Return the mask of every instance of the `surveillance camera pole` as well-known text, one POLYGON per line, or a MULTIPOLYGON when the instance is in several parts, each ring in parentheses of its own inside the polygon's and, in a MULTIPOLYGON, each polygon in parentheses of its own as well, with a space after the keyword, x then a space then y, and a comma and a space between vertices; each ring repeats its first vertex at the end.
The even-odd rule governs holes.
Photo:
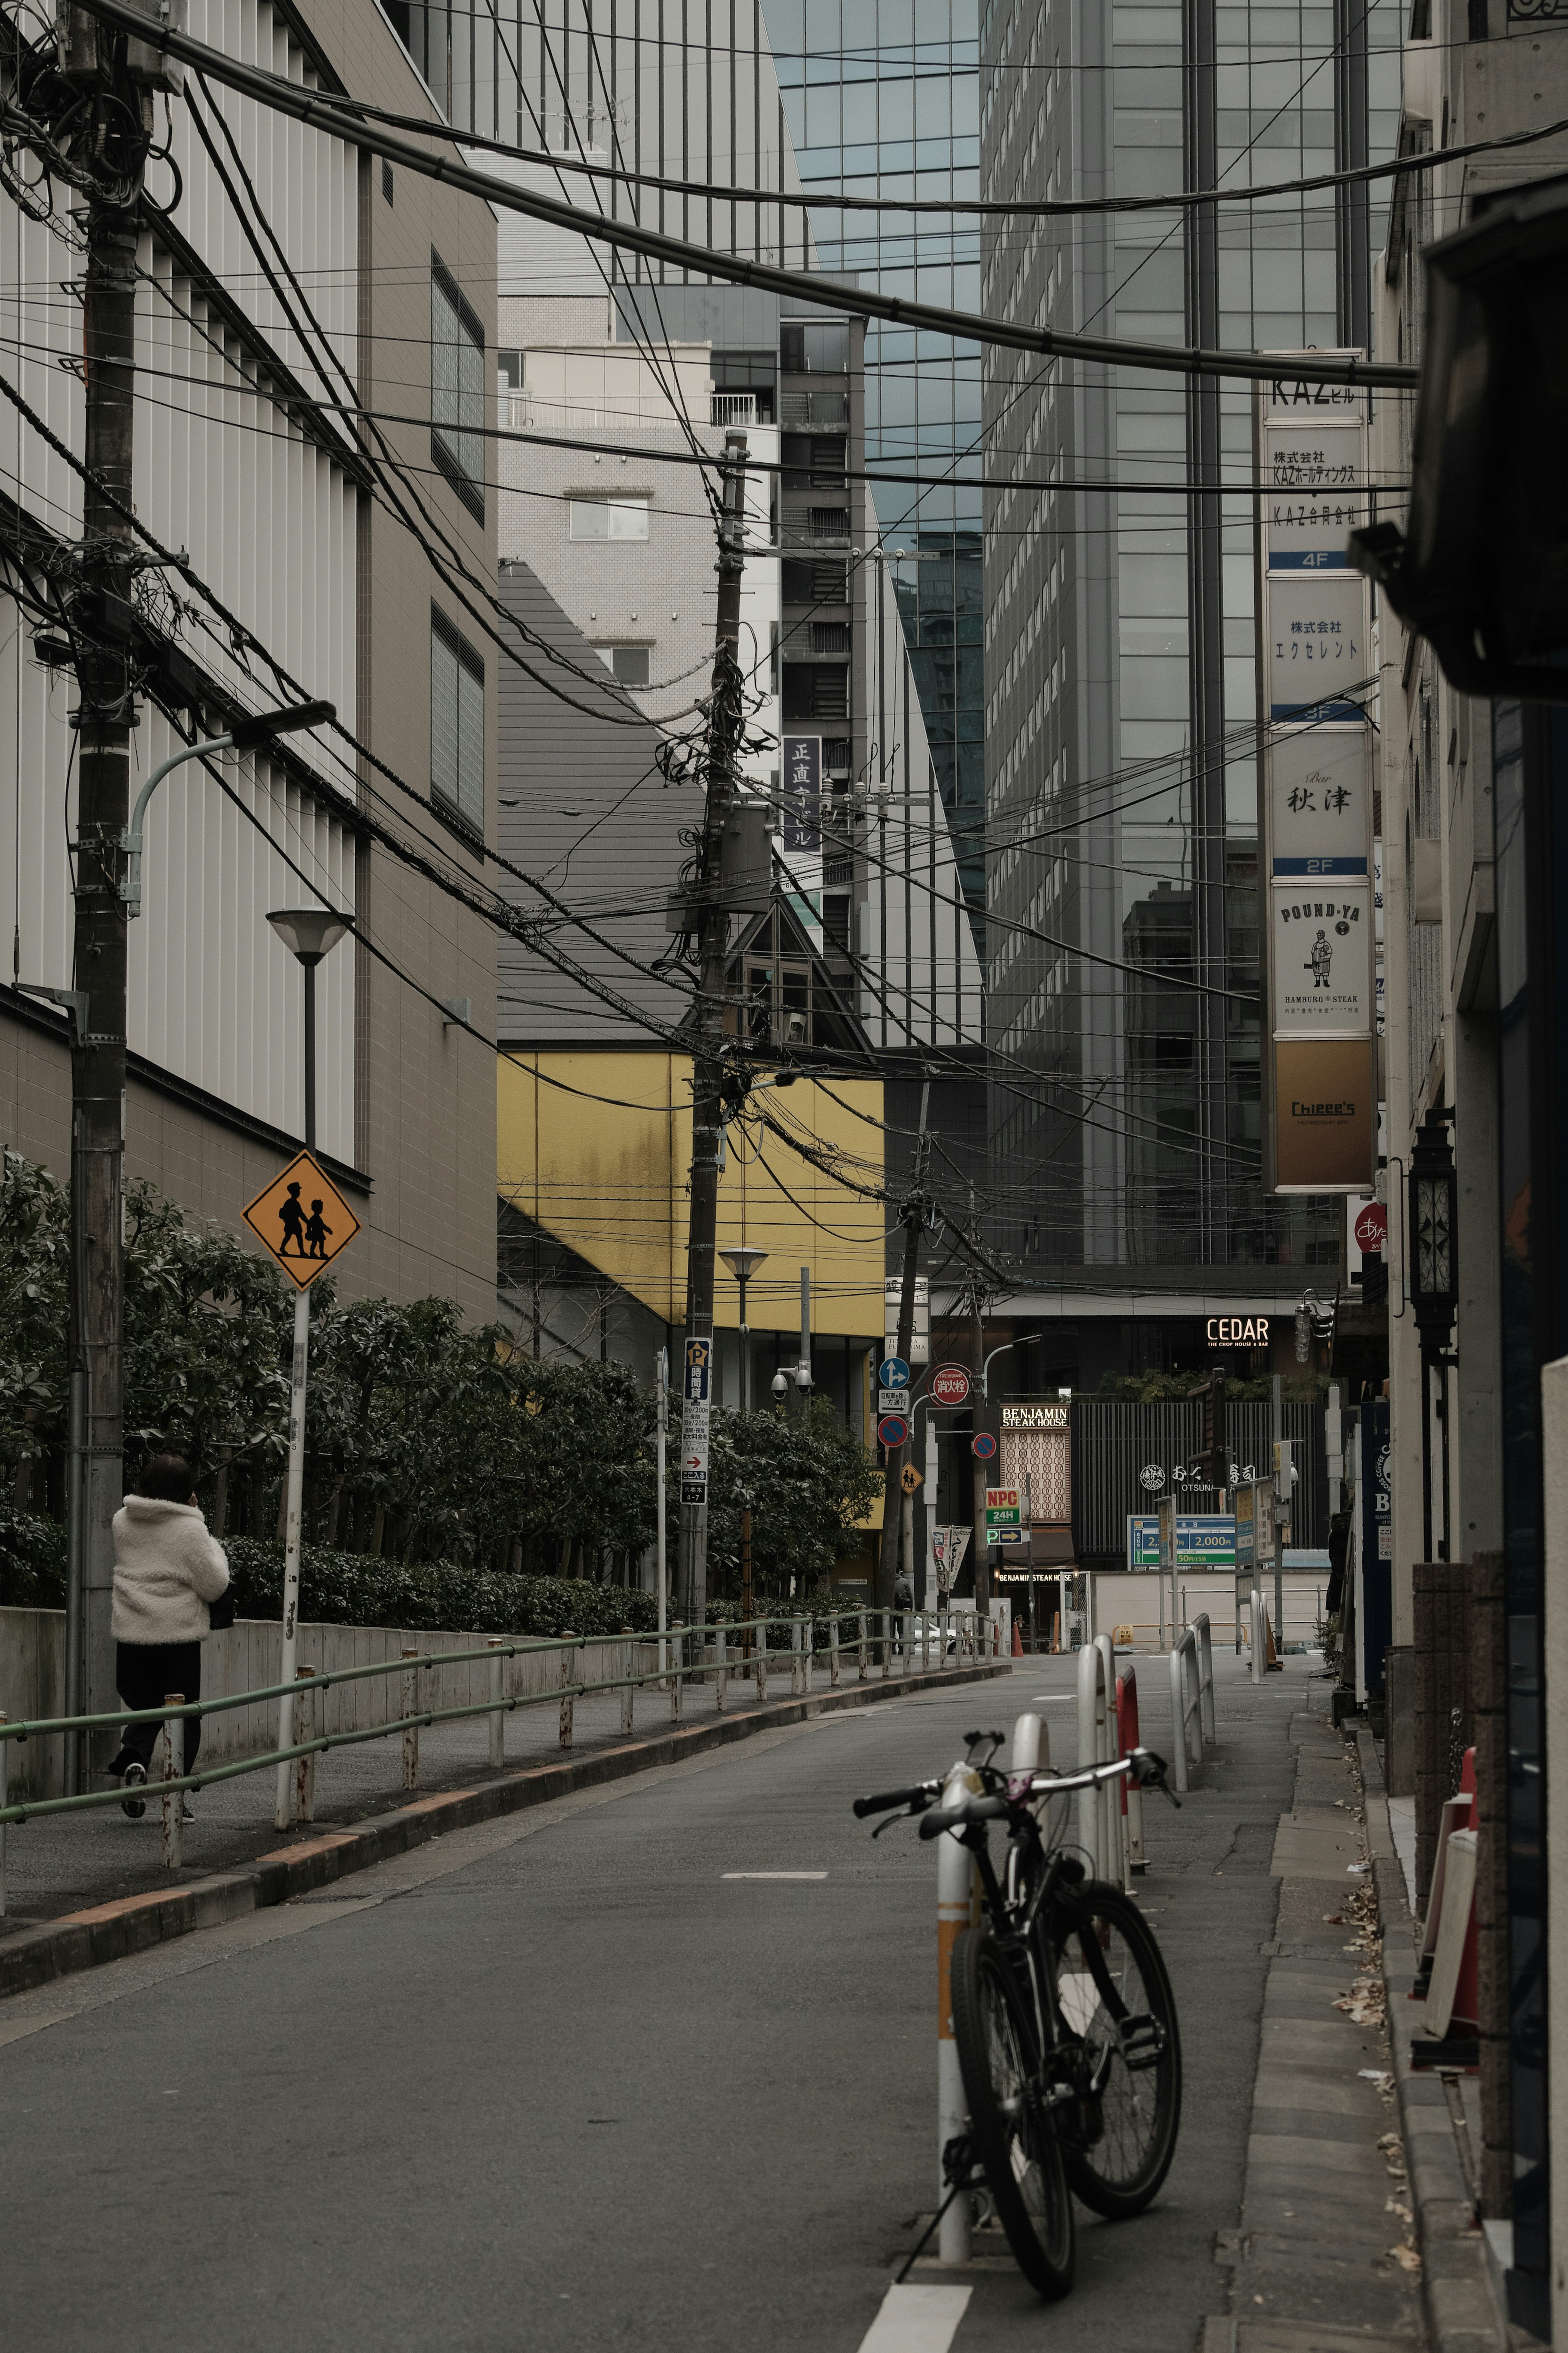
POLYGON ((700 956, 692 1050, 693 1119, 685 1331, 687 1359, 682 1380, 682 1497, 679 1562, 681 1616, 687 1627, 700 1626, 706 1619, 708 1523, 706 1462, 711 1373, 720 1141, 724 1114, 723 1092, 729 919, 723 891, 724 840, 743 722, 742 682, 737 658, 742 567, 746 436, 733 433, 726 437, 719 535, 717 635, 709 717, 707 795, 702 834, 700 956), (706 1348, 696 1376, 702 1395, 694 1395, 692 1353, 706 1348), (702 1461, 700 1475, 688 1476, 694 1456, 702 1461))

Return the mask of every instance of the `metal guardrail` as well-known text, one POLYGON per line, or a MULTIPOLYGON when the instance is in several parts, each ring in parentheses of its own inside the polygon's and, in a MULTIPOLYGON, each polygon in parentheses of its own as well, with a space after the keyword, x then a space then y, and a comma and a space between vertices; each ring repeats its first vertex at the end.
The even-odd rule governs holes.
POLYGON ((731 1678, 754 1681, 758 1701, 766 1701, 769 1675, 788 1662, 791 1695, 809 1694, 817 1662, 826 1661, 829 1689, 839 1686, 847 1658, 863 1683, 875 1667, 889 1680, 897 1655, 930 1672, 949 1660, 999 1655, 1000 1618, 981 1620, 973 1610, 948 1609, 933 1612, 840 1611, 824 1620, 776 1613, 688 1629, 676 1622, 664 1636, 627 1630, 610 1635, 489 1638, 482 1647, 431 1653, 405 1651, 399 1659, 319 1672, 303 1665, 296 1680, 195 1703, 172 1695, 158 1708, 9 1722, 0 1715, 0 1918, 5 1914, 5 1831, 35 1818, 102 1809, 123 1800, 123 1784, 69 1797, 6 1803, 10 1743, 148 1723, 162 1727, 159 1775, 146 1785, 147 1799, 164 1803, 166 1859, 172 1835, 178 1862, 180 1793, 294 1763, 293 1819, 314 1819, 314 1760, 331 1750, 402 1736, 402 1787, 418 1788, 420 1731, 437 1725, 485 1715, 490 1719, 489 1763, 505 1766, 505 1716, 528 1706, 559 1705, 559 1746, 573 1747, 576 1698, 622 1692, 622 1736, 634 1733, 636 1693, 651 1685, 668 1693, 670 1722, 680 1723, 685 1690, 693 1682, 712 1682, 719 1713, 726 1709, 731 1678), (303 1726, 313 1721, 319 1695, 334 1685, 396 1674, 404 1676, 401 1715, 372 1727, 312 1735, 244 1759, 188 1773, 171 1769, 183 1759, 184 1723, 291 1694, 303 1726), (442 1708, 418 1706, 418 1680, 437 1668, 489 1661, 490 1691, 484 1700, 442 1708), (504 1687, 506 1660, 553 1652, 560 1657, 559 1679, 540 1691, 507 1694, 504 1687), (571 1669, 590 1653, 618 1652, 614 1672, 592 1679, 571 1669), (637 1647, 658 1646, 660 1662, 637 1669, 637 1647), (770 1645, 770 1629, 789 1627, 787 1646, 770 1645), (828 1639, 817 1649, 816 1630, 826 1625, 828 1639))
POLYGON ((1189 1788, 1189 1768, 1202 1765, 1206 1743, 1215 1738, 1212 1634, 1209 1617, 1204 1612, 1185 1629, 1169 1655, 1174 1778, 1178 1792, 1189 1788))

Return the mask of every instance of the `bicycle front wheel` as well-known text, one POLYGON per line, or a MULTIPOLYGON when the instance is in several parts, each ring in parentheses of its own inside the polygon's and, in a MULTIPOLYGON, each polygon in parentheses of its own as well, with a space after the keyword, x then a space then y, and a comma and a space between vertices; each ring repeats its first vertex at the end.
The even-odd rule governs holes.
POLYGON ((1110 2219, 1124 2219, 1145 2209, 1157 2193, 1173 2159, 1181 2107, 1181 2056, 1175 2006, 1163 1957, 1152 1930, 1131 1898, 1110 1883, 1092 1882, 1062 1891, 1052 1906, 1048 1937, 1058 1998, 1082 2096, 1077 2105, 1077 2131, 1067 2130, 1064 2160, 1070 2186, 1088 2206, 1110 2219))
POLYGON ((1016 1987, 986 1929, 969 1928, 954 1941, 951 1969, 952 2015, 969 2110, 972 2143, 1016 2259, 1033 2287, 1048 2299, 1064 2295, 1072 2284, 1076 2251, 1075 2221, 1060 2149, 1051 2117, 1039 2105, 1034 2058, 1035 2031, 1016 1987))

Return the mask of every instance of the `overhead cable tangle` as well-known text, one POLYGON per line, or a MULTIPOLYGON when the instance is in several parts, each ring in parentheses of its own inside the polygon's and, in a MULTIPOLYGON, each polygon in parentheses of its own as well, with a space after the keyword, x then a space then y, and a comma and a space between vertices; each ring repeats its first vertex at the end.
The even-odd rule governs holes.
MULTIPOLYGON (((497 207, 707 277, 784 294, 836 312, 918 327, 963 341, 1184 376, 1199 375, 1269 382, 1285 375, 1293 383, 1415 390, 1420 371, 1413 364, 1292 354, 1287 369, 1277 357, 1256 352, 1194 349, 1061 332, 832 283, 819 276, 718 252, 626 220, 605 216, 513 185, 386 132, 344 101, 256 69, 151 19, 123 0, 79 0, 89 11, 259 102, 497 207)), ((424 135, 460 142, 461 133, 427 125, 424 135)))

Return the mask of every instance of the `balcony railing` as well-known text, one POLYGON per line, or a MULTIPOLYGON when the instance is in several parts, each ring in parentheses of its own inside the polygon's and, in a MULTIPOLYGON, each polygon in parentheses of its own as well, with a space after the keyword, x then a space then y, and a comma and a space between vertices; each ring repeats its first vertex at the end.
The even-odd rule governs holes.
POLYGON ((847 426, 849 420, 849 398, 847 393, 840 392, 784 393, 781 399, 781 420, 785 425, 847 426))
POLYGON ((755 394, 725 392, 713 394, 710 397, 710 424, 717 427, 755 423, 755 394))

